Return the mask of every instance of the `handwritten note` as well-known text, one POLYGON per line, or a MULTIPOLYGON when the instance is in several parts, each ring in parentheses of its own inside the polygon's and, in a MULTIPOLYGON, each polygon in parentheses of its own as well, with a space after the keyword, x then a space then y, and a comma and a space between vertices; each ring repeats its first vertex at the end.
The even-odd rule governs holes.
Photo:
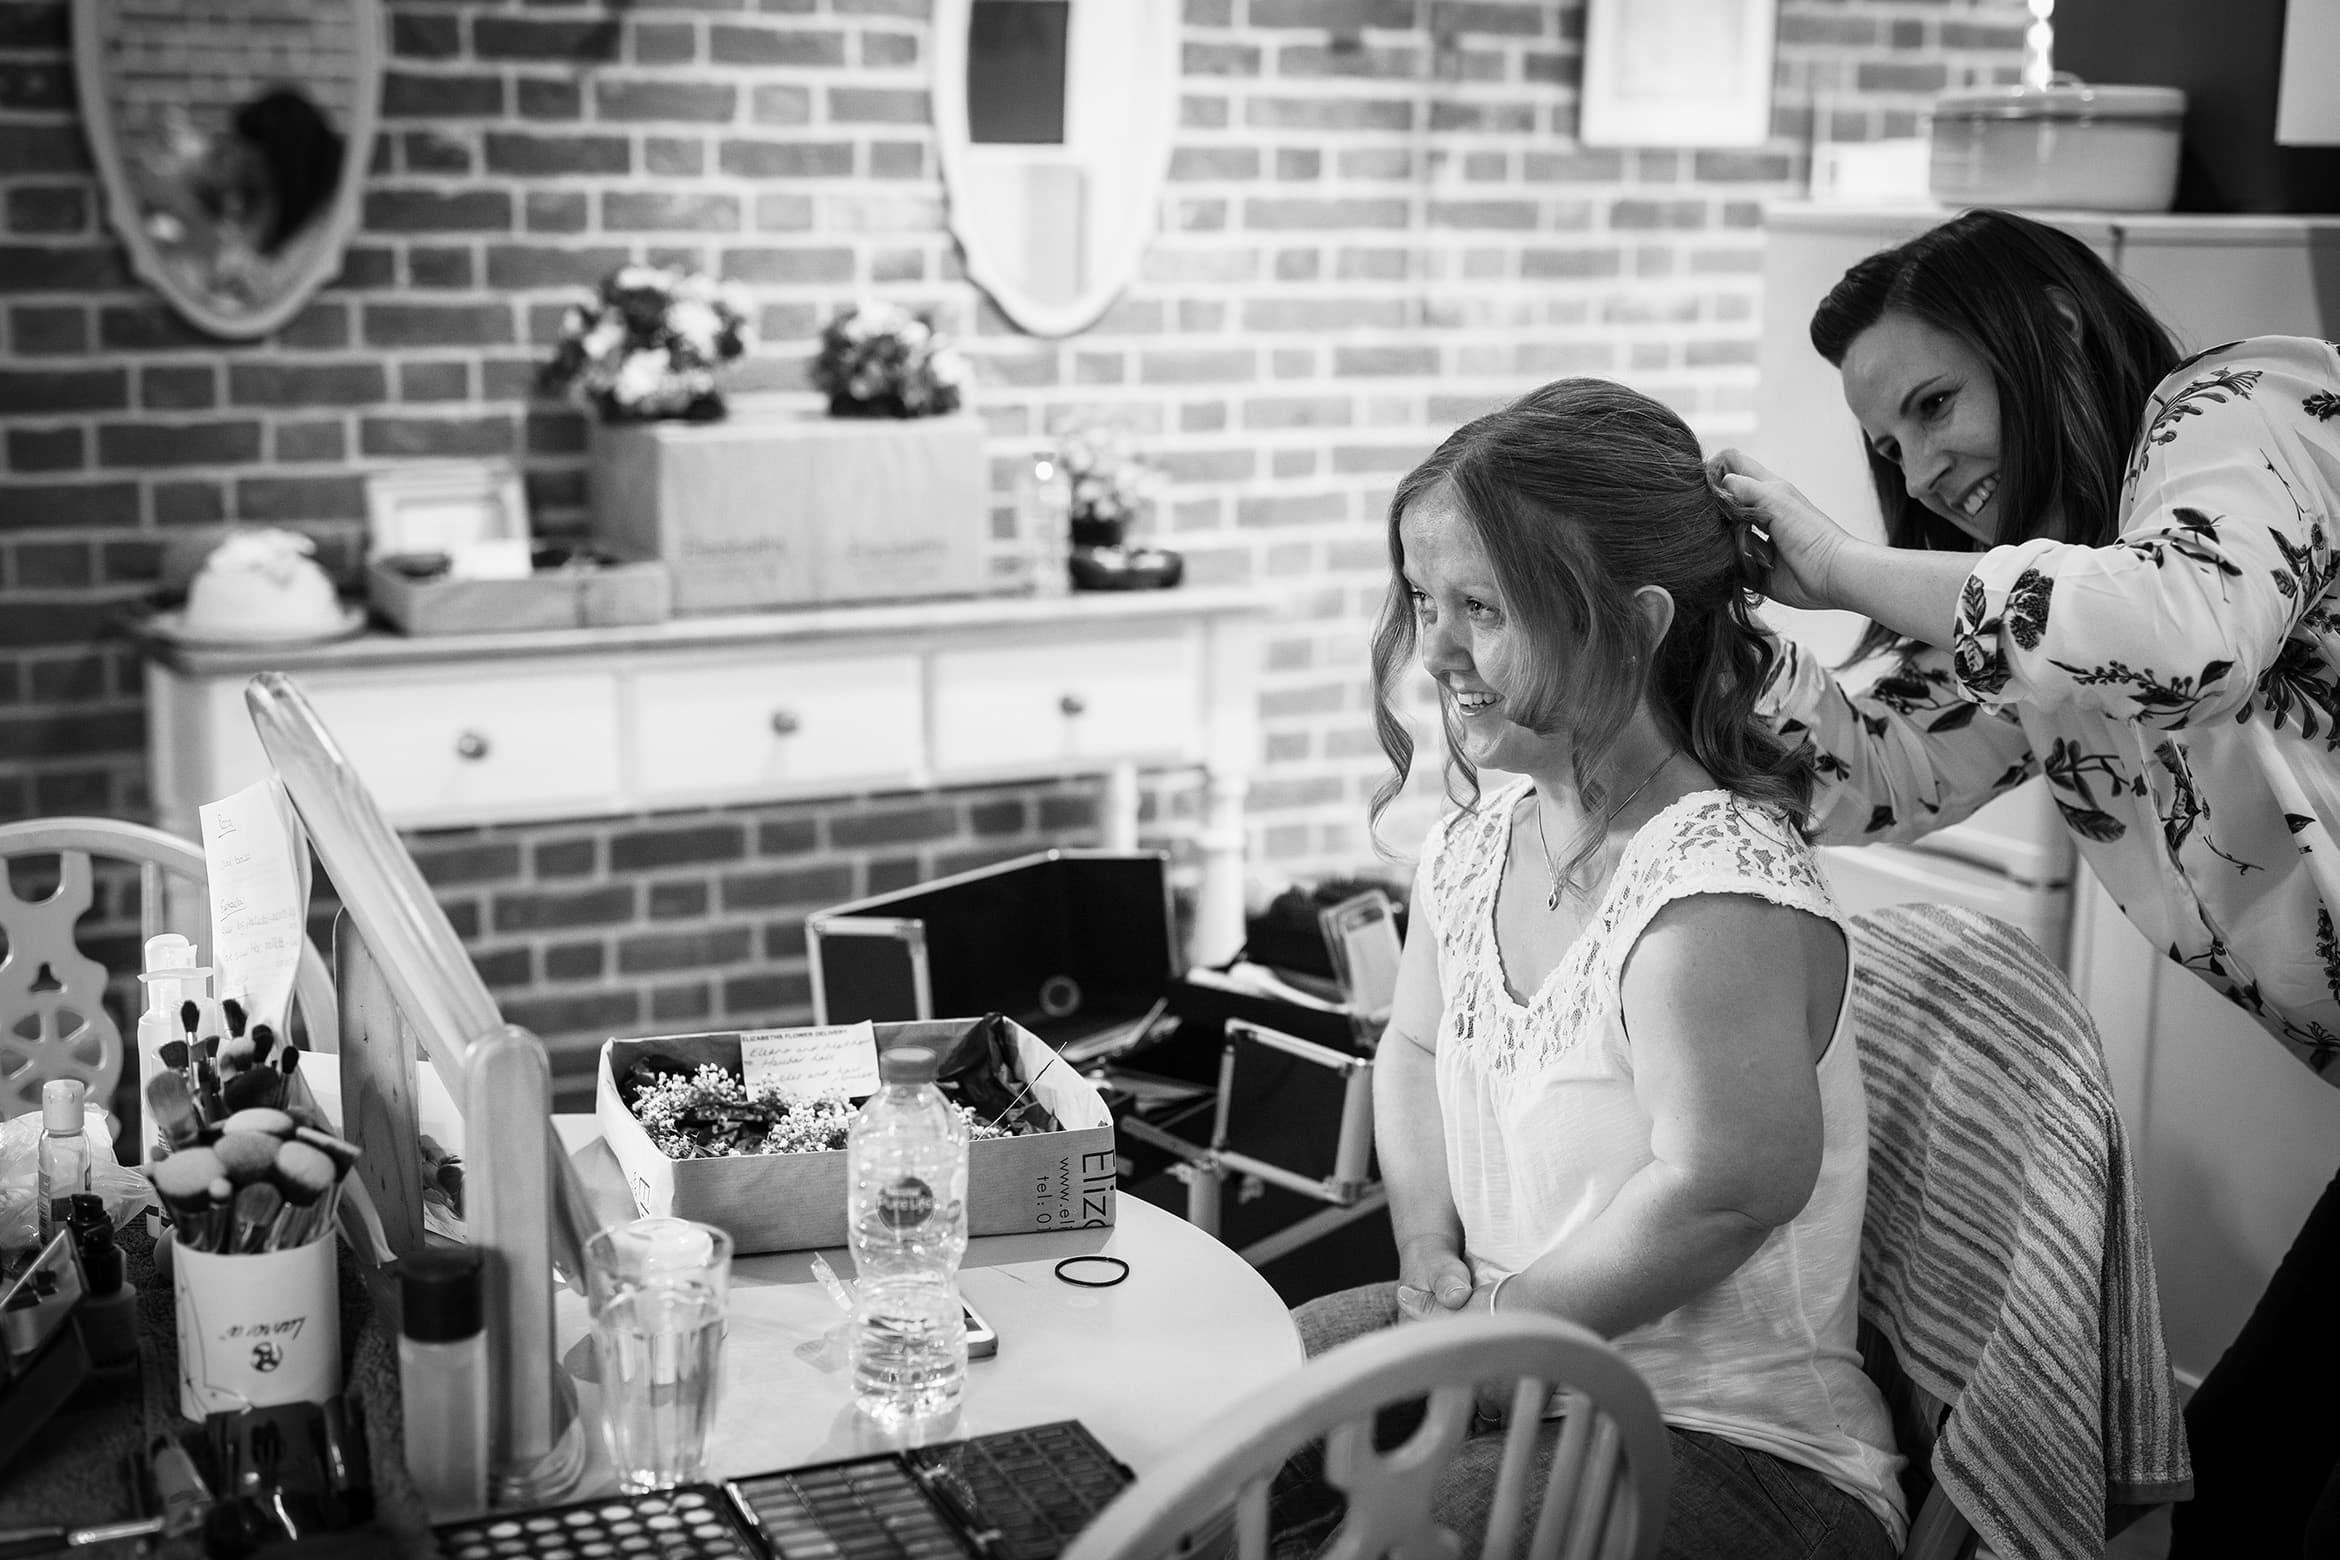
POLYGON ((211 906, 216 993, 241 1000, 251 1021, 283 1029, 303 943, 309 888, 309 864, 305 835, 279 780, 272 775, 200 810, 211 906))
POLYGON ((791 1099, 808 1099, 834 1093, 855 1099, 876 1092, 880 1084, 873 1024, 865 1020, 856 1024, 745 1032, 740 1041, 744 1082, 751 1093, 769 1085, 791 1099))

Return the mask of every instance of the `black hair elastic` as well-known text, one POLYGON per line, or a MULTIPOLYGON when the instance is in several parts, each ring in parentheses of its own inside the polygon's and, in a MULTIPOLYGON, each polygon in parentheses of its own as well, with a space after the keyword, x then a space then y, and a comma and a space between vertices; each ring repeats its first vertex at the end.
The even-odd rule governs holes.
POLYGON ((1107 1254, 1082 1254, 1061 1259, 1054 1266, 1054 1273, 1061 1281, 1083 1287, 1103 1288, 1116 1286, 1127 1278, 1130 1270, 1129 1264, 1124 1260, 1107 1254), (1110 1278, 1090 1278, 1076 1276, 1066 1270, 1076 1264, 1108 1264, 1116 1270, 1110 1278))

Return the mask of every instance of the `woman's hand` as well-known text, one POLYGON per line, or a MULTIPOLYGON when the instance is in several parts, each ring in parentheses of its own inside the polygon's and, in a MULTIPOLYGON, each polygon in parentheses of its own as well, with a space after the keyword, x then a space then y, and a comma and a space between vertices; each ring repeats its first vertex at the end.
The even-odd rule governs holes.
POLYGON ((1423 1237, 1407 1243, 1400 1251, 1400 1268, 1396 1296, 1402 1322, 1427 1320, 1466 1309, 1473 1297, 1473 1286, 1469 1268, 1449 1241, 1434 1237, 1423 1237))
POLYGON ((1768 535, 1775 556, 1763 593, 1783 605, 1799 608, 1840 608, 1848 605, 1836 588, 1841 558, 1858 542, 1808 501, 1794 486, 1737 449, 1724 449, 1708 460, 1708 471, 1755 525, 1768 535))

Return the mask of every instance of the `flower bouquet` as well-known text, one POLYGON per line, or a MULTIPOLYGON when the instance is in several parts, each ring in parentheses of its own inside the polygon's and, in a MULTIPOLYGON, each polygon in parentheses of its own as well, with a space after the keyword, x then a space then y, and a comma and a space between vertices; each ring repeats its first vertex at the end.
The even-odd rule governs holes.
POLYGON ((1152 510, 1167 485, 1163 471, 1129 452, 1118 429, 1087 425, 1070 428, 1059 437, 1058 454, 1069 482, 1071 538, 1075 546, 1120 546, 1131 522, 1152 510))
POLYGON ((713 420, 724 416, 725 405, 716 384, 716 369, 744 354, 752 338, 747 294, 736 283, 718 283, 704 274, 630 263, 603 280, 591 302, 567 310, 554 356, 540 371, 544 389, 581 398, 595 406, 605 421, 713 420))
POLYGON ((942 415, 957 411, 970 376, 967 360, 935 330, 930 320, 891 303, 867 302, 848 309, 825 325, 810 371, 811 383, 827 396, 832 416, 912 418, 942 415))

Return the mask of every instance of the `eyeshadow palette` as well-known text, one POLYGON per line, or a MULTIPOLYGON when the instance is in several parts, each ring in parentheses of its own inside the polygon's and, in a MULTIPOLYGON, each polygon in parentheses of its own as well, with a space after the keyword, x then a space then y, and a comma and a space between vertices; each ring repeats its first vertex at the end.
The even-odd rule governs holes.
POLYGON ((727 1482, 587 1501, 541 1511, 502 1513, 434 1529, 445 1560, 1054 1560, 1074 1534, 1133 1477, 1078 1421, 1064 1421, 914 1449, 756 1475, 727 1482))
POLYGON ((493 1514, 434 1528, 444 1560, 765 1560, 761 1544, 742 1523, 722 1491, 709 1485, 683 1485, 674 1489, 611 1497, 541 1510, 493 1514))

